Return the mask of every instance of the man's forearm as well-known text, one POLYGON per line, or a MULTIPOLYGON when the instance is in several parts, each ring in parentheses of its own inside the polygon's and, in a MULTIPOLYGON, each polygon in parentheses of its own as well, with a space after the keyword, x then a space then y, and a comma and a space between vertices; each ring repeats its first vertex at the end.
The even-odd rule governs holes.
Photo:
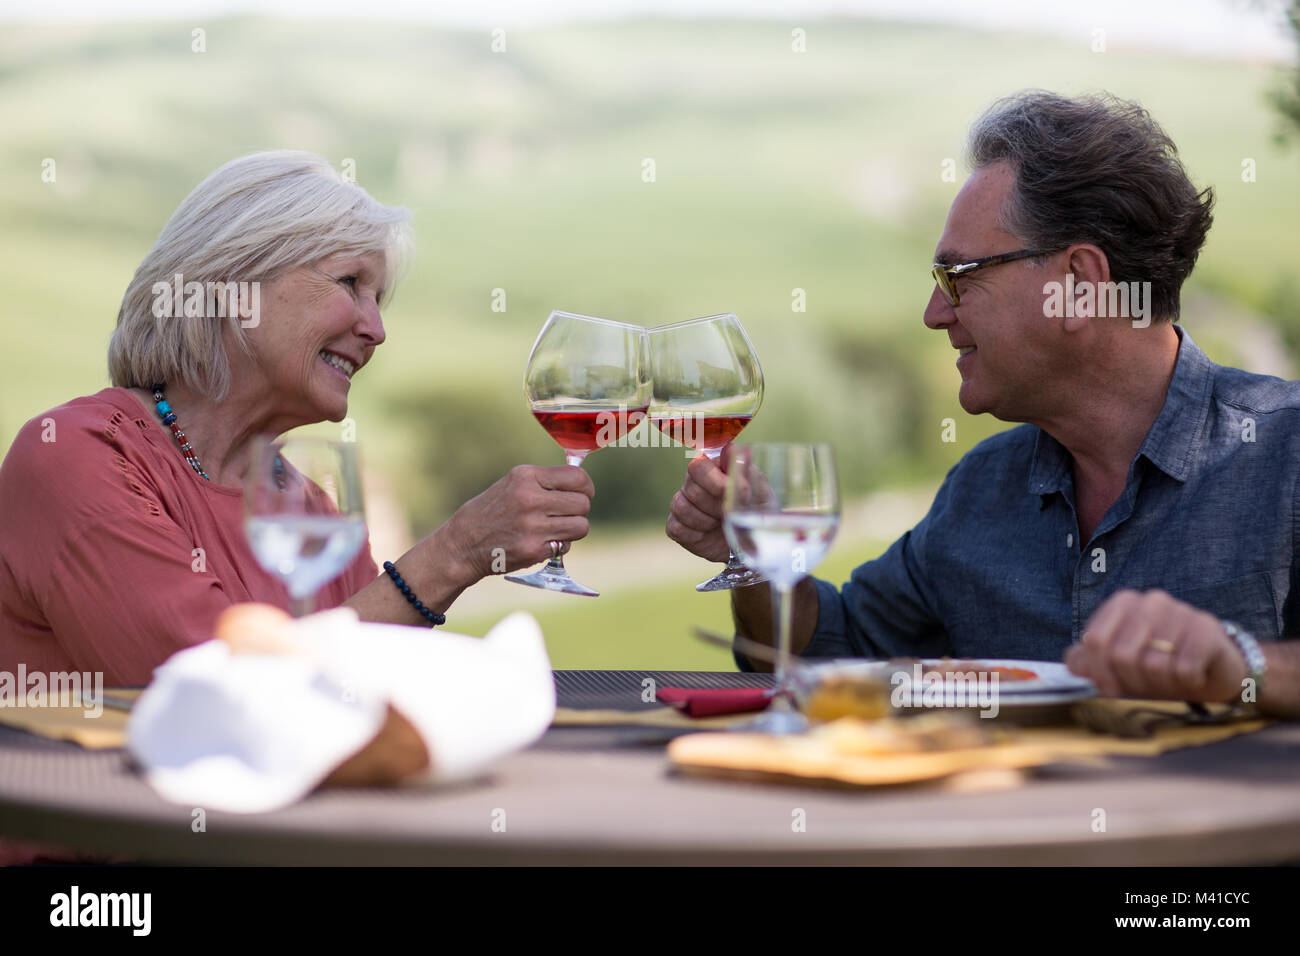
POLYGON ((1290 718, 1300 717, 1300 640, 1287 640, 1278 642, 1260 643, 1267 662, 1263 690, 1258 700, 1259 710, 1274 716, 1290 718))
MULTIPOLYGON (((775 646, 772 610, 772 591, 768 583, 731 590, 732 611, 735 633, 767 646, 775 646)), ((796 586, 791 597, 793 605, 791 636, 791 652, 796 655, 801 654, 811 641, 817 622, 819 609, 816 587, 811 578, 805 578, 796 586)), ((750 662, 756 671, 768 672, 773 669, 771 663, 749 657, 750 662)))

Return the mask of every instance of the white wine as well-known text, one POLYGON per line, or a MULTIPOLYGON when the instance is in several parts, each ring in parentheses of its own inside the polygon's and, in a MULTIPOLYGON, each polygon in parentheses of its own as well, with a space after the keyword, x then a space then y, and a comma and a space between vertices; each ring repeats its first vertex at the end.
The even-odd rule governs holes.
POLYGON ((839 514, 820 512, 742 512, 728 513, 724 522, 726 536, 733 550, 780 588, 789 589, 814 569, 824 558, 835 536, 839 521, 839 514))

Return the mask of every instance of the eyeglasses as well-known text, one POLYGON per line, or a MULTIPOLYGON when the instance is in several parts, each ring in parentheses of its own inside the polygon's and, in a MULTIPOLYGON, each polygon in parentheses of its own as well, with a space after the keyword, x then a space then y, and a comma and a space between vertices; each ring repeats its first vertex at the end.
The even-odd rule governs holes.
POLYGON ((956 288, 956 277, 971 274, 981 269, 1035 256, 1051 255, 1060 250, 1020 250, 1014 252, 979 258, 966 263, 954 265, 934 264, 932 268, 932 274, 940 290, 949 303, 955 307, 959 305, 959 295, 956 288))

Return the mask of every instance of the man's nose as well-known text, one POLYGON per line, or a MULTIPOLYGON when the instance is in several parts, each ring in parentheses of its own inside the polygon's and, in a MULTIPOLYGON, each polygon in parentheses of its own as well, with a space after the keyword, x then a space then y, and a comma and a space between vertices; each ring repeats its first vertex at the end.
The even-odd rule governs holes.
POLYGON ((957 318, 954 308, 936 285, 933 290, 923 314, 923 320, 926 326, 936 330, 945 328, 953 324, 957 318))

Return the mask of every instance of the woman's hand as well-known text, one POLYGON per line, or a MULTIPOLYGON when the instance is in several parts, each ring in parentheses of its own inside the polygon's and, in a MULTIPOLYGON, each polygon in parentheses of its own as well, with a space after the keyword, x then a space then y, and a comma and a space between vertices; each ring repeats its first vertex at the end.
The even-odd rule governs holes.
POLYGON ((667 536, 692 553, 711 561, 724 562, 728 560, 730 549, 722 528, 723 500, 728 477, 718 463, 701 454, 688 464, 683 486, 673 497, 666 526, 667 536))
POLYGON ((534 565, 551 557, 550 541, 568 542, 586 537, 589 527, 587 518, 595 488, 589 475, 579 467, 518 465, 484 492, 462 505, 436 533, 438 554, 431 555, 431 561, 450 561, 459 571, 465 587, 490 574, 499 574, 534 565))

